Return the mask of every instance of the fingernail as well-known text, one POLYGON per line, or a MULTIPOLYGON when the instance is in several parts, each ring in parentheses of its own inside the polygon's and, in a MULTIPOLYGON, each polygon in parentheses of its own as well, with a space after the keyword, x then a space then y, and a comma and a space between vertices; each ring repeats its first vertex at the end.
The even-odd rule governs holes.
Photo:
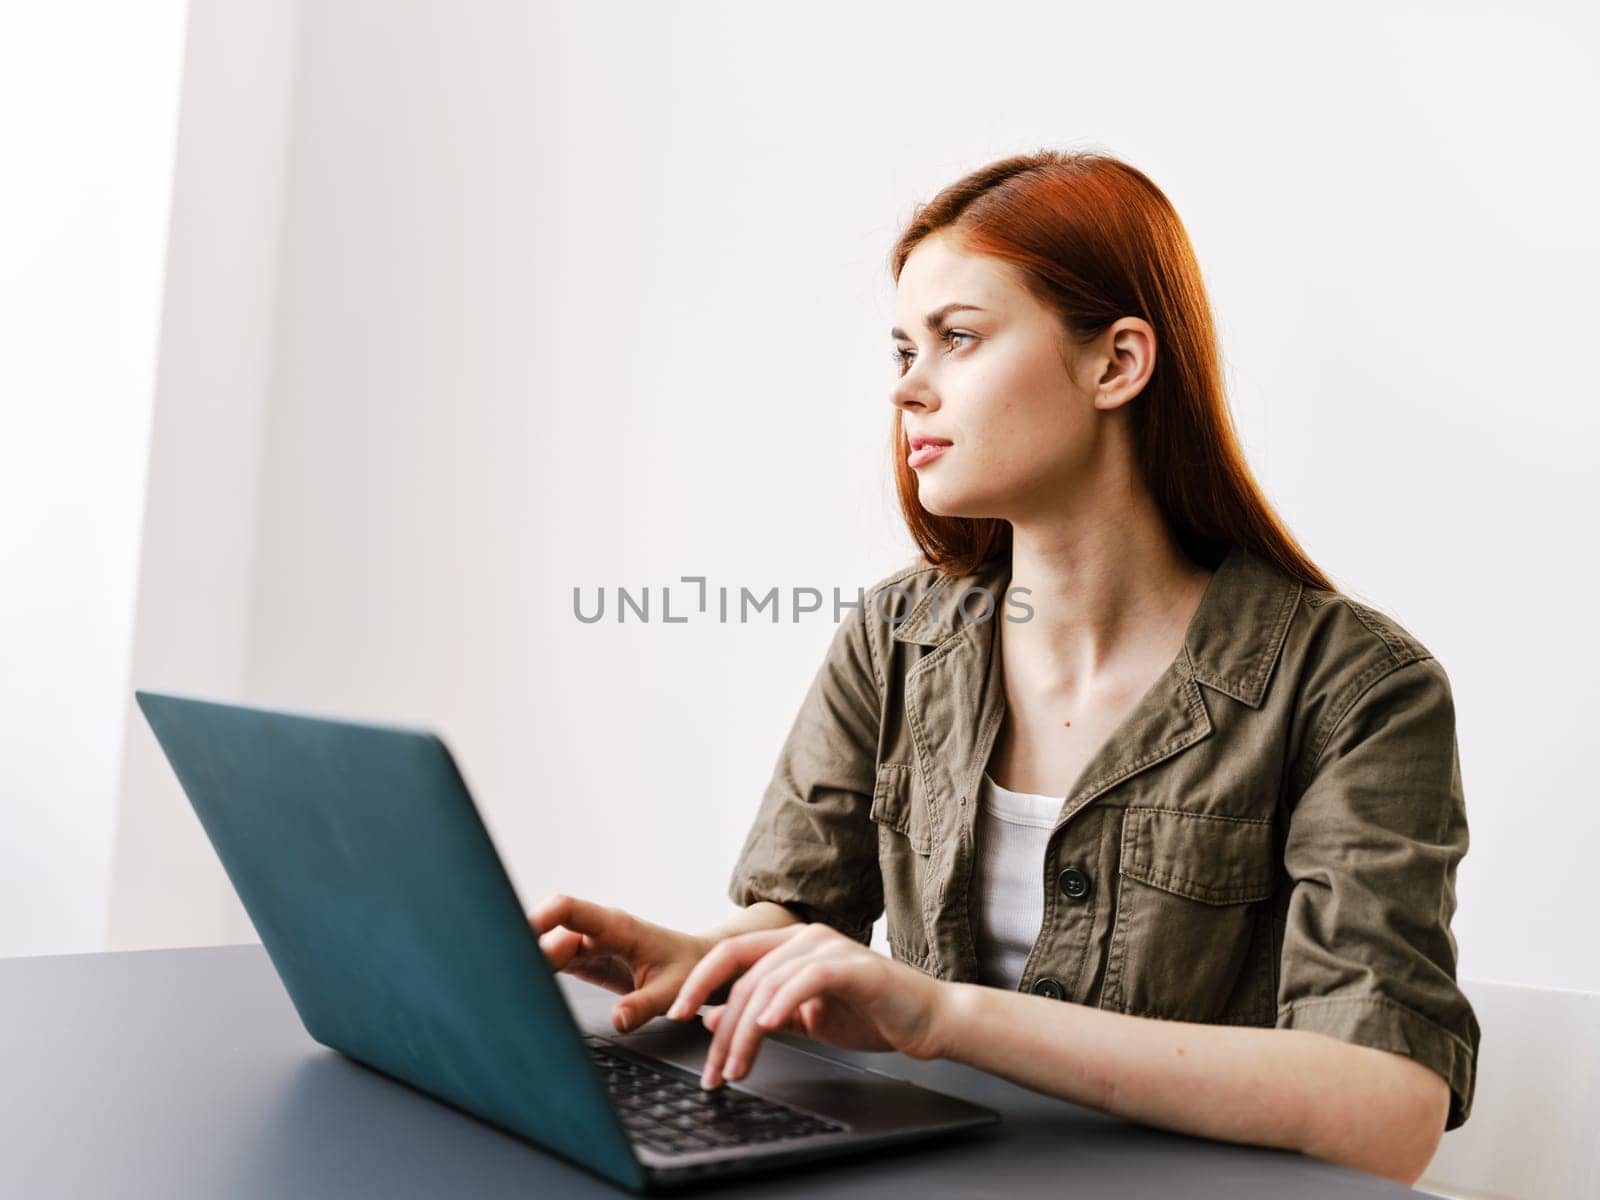
POLYGON ((684 1004, 680 1001, 675 1001, 669 1009, 667 1014, 669 1018, 677 1019, 683 1015, 684 1004))
POLYGON ((727 1067, 726 1078, 733 1079, 740 1077, 743 1073, 743 1061, 737 1058, 729 1060, 727 1067))

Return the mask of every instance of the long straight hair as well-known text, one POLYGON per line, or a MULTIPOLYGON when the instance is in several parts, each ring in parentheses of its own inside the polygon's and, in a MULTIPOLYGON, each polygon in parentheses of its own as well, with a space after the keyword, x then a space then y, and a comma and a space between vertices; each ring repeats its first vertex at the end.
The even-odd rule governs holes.
MULTIPOLYGON (((924 238, 940 232, 966 254, 986 255, 1017 267, 1028 291, 1059 316, 1067 337, 1081 344, 1098 336, 1123 316, 1136 315, 1151 324, 1158 342, 1154 367, 1145 387, 1132 402, 1130 428, 1138 470, 1183 550, 1198 564, 1214 568, 1234 544, 1252 551, 1313 588, 1335 589, 1274 513, 1246 464, 1226 399, 1214 322, 1196 256, 1182 222, 1166 196, 1144 173, 1104 152, 1046 150, 996 161, 955 181, 917 209, 892 250, 890 269, 897 286, 906 259, 924 238)), ((916 475, 907 464, 900 411, 893 416, 892 453, 899 503, 909 531, 926 561, 950 575, 964 574, 1011 552, 1011 525, 1002 519, 950 517, 929 513, 918 500, 916 475)))

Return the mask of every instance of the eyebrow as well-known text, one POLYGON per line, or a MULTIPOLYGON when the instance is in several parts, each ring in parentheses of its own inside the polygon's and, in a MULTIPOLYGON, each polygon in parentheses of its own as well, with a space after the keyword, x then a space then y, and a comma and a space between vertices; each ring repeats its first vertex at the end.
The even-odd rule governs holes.
MULTIPOLYGON (((974 305, 958 301, 948 304, 927 314, 924 319, 926 327, 931 330, 935 329, 940 321, 953 311, 968 310, 982 312, 988 311, 974 305)), ((890 330, 891 339, 910 340, 906 334, 898 326, 890 330)))

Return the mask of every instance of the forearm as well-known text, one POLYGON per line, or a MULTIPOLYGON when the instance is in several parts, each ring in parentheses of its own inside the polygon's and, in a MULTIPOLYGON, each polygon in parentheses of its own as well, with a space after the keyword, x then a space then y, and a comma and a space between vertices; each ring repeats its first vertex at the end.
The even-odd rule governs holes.
POLYGON ((713 944, 726 938, 749 932, 783 927, 787 925, 800 923, 800 917, 783 905, 768 901, 756 901, 722 924, 699 935, 703 939, 713 944))
POLYGON ((1001 1076, 1026 1087, 1133 1120, 1189 1134, 1297 1151, 1411 1183, 1423 1172, 1440 1130, 1429 1132, 1430 1113, 1420 1108, 1416 1091, 1396 1084, 1398 1070, 1428 1070, 1398 1056, 1306 1031, 1201 1024, 1144 1018, 971 983, 947 983, 947 1035, 940 1040, 942 1056, 1001 1076))

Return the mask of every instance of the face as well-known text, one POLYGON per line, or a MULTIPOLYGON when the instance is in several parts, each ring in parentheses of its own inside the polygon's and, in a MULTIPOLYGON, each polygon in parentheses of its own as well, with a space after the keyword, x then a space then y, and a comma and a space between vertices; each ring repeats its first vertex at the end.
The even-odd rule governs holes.
POLYGON ((1095 459, 1108 453, 1108 412, 1125 402, 1130 384, 1142 385, 1147 369, 1134 381, 1111 349, 1127 341, 1128 325, 1150 327, 1136 318, 1124 318, 1088 347, 1075 351, 1072 371, 1062 360, 1063 328, 1059 318, 1024 288, 1009 263, 962 253, 942 234, 925 238, 905 261, 898 283, 893 339, 900 372, 890 398, 901 413, 904 451, 917 477, 919 502, 934 515, 1026 519, 1032 512, 1061 511, 1074 486, 1092 475, 1095 459), (915 439, 925 437, 949 443, 945 448, 914 451, 915 439))

